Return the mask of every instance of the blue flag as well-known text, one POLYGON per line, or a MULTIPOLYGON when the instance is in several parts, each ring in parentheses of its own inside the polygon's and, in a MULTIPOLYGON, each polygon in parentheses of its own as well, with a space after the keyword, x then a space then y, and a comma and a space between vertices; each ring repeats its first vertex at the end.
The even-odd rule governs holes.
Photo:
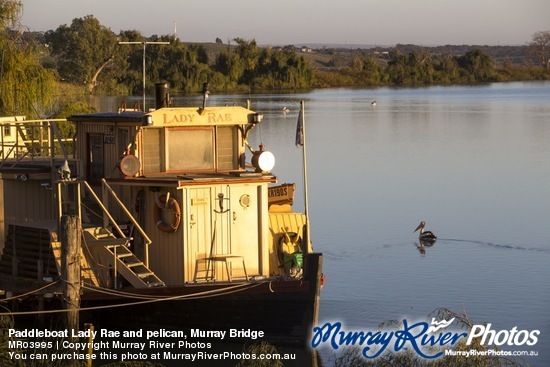
POLYGON ((296 130, 296 134, 295 143, 297 147, 301 147, 304 145, 304 141, 303 120, 303 113, 302 108, 301 108, 299 113, 296 130))

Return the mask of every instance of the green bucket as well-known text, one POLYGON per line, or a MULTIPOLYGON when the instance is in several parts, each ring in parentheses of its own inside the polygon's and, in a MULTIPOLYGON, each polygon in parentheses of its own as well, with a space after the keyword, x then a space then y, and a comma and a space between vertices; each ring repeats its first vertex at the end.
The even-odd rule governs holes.
POLYGON ((287 272, 293 267, 297 267, 301 268, 303 265, 303 255, 302 251, 297 251, 291 254, 285 253, 283 254, 284 262, 284 267, 287 272))

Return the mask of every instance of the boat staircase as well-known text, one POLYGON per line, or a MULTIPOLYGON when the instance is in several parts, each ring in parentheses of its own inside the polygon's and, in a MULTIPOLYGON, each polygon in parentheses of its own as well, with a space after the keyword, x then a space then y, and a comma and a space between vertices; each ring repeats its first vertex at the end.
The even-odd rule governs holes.
POLYGON ((118 273, 129 283, 136 288, 146 288, 164 286, 164 282, 157 277, 146 265, 143 261, 136 256, 129 248, 132 238, 128 237, 117 237, 113 233, 102 227, 96 227, 92 228, 86 228, 83 230, 85 243, 100 261, 101 264, 111 270, 115 279, 111 279, 111 274, 108 275, 115 288, 119 287, 120 282, 117 278, 118 273))
POLYGON ((136 288, 164 287, 165 283, 148 267, 148 245, 152 242, 135 219, 117 196, 115 191, 102 179, 103 192, 111 195, 129 218, 134 228, 140 233, 145 243, 144 259, 140 259, 131 249, 133 238, 120 227, 91 187, 85 180, 66 180, 57 183, 59 222, 62 215, 73 214, 82 219, 81 187, 83 187, 98 207, 102 210, 104 217, 104 222, 102 226, 90 225, 82 225, 83 232, 82 241, 83 256, 82 267, 83 278, 88 279, 94 285, 117 289, 122 287, 125 281, 136 288), (73 190, 68 190, 68 185, 74 185, 73 190))

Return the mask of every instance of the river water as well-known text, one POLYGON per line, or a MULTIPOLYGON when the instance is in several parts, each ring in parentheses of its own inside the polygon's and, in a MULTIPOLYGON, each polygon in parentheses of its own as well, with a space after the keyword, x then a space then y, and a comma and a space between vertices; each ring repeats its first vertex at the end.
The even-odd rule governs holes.
MULTIPOLYGON (((306 142, 310 220, 314 249, 324 254, 324 271, 327 280, 322 292, 320 323, 340 321, 350 330, 374 330, 380 323, 391 320, 430 321, 432 311, 443 308, 466 313, 475 324, 491 323, 492 330, 540 330, 537 345, 520 347, 500 346, 502 350, 538 351, 538 356, 523 359, 532 366, 550 366, 550 82, 532 82, 402 89, 387 88, 367 89, 323 89, 300 94, 258 94, 247 96, 211 96, 208 104, 243 103, 249 97, 252 109, 264 114, 264 122, 253 131, 250 141, 254 146, 263 143, 276 157, 274 172, 281 182, 297 182, 296 209, 303 210, 302 151, 293 145, 300 100, 305 100, 306 142), (439 237, 433 246, 422 248, 414 231, 421 220, 439 237)), ((201 103, 199 98, 176 99, 176 104, 201 103)), ((329 366, 332 351, 324 347, 329 366)))

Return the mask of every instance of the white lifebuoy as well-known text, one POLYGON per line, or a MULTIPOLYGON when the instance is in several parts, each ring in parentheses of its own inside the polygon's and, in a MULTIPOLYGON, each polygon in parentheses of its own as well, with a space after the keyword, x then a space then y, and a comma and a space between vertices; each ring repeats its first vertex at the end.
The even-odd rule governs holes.
POLYGON ((154 220, 157 226, 160 230, 164 232, 171 233, 176 232, 178 228, 181 221, 181 211, 180 206, 176 199, 168 194, 162 194, 156 201, 154 209, 154 220), (161 218, 161 209, 170 209, 172 213, 170 222, 169 223, 165 221, 161 218))

